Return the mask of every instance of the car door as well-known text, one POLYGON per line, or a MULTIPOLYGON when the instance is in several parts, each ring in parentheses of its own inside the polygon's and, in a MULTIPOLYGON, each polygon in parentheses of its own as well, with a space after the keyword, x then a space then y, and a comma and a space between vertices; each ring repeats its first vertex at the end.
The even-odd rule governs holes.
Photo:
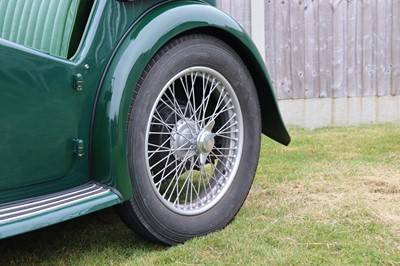
POLYGON ((57 179, 67 176, 72 166, 74 157, 72 149, 72 142, 77 134, 77 93, 74 89, 74 67, 71 62, 0 39, 0 192, 9 189, 24 187, 57 179))

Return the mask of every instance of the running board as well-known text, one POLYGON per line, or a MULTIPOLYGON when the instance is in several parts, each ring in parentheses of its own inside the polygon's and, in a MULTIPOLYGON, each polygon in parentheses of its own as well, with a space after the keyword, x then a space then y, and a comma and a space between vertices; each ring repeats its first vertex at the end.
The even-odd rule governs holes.
POLYGON ((37 229, 67 220, 111 206, 120 203, 121 199, 109 187, 92 182, 69 190, 40 197, 4 204, 0 204, 0 239, 12 236, 37 229))

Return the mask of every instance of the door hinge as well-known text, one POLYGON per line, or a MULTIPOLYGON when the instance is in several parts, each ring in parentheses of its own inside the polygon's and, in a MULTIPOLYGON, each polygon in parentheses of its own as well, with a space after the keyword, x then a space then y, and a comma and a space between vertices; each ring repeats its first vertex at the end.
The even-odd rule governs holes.
POLYGON ((73 151, 77 156, 82 157, 84 154, 84 141, 80 139, 73 139, 73 151))
POLYGON ((82 91, 83 87, 83 78, 82 74, 78 73, 74 75, 74 89, 77 91, 82 91))

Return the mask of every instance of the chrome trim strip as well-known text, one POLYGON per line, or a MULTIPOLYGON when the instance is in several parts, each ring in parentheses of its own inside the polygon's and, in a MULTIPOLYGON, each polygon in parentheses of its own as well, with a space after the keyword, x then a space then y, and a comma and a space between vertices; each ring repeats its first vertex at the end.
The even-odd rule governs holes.
POLYGON ((4 213, 2 209, 3 214, 0 215, 0 225, 6 223, 14 221, 19 220, 51 211, 59 209, 81 202, 98 197, 102 196, 110 192, 110 189, 107 189, 95 184, 89 187, 80 189, 63 195, 59 195, 55 197, 51 197, 47 199, 31 202, 27 204, 8 208, 4 209, 11 210, 18 208, 18 211, 4 213), (21 209, 22 206, 28 207, 21 209), (35 205, 37 206, 30 207, 30 206, 35 205))
POLYGON ((65 199, 59 200, 44 204, 35 206, 30 208, 23 209, 13 212, 6 213, 4 214, 0 214, 0 218, 14 215, 31 211, 45 207, 49 206, 56 205, 59 203, 67 202, 74 199, 78 199, 84 197, 89 194, 92 194, 100 190, 102 190, 102 188, 97 188, 96 190, 87 192, 82 194, 71 197, 65 199))
POLYGON ((88 187, 78 190, 65 194, 60 195, 55 197, 52 197, 37 201, 35 201, 25 204, 23 204, 15 206, 2 209, 0 207, 0 213, 6 212, 10 210, 16 209, 20 209, 26 207, 43 203, 61 198, 67 197, 71 195, 93 189, 96 187, 99 187, 95 184, 91 185, 93 186, 88 187))

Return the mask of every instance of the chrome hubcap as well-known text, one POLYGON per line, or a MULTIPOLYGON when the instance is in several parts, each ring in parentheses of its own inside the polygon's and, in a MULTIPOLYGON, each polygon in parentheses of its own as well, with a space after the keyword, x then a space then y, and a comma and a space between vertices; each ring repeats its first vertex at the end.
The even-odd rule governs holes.
POLYGON ((176 159, 182 160, 186 157, 190 157, 196 155, 194 148, 195 142, 193 136, 195 135, 192 133, 196 132, 196 126, 193 121, 189 121, 185 122, 185 121, 181 119, 176 124, 172 132, 174 132, 171 137, 171 146, 174 151, 173 153, 176 159))
POLYGON ((215 134, 211 132, 213 126, 215 122, 212 123, 199 132, 196 129, 196 123, 193 121, 189 121, 181 119, 176 124, 173 129, 173 133, 170 141, 171 146, 174 151, 173 153, 176 159, 181 160, 190 157, 198 155, 199 159, 201 165, 205 165, 207 157, 211 152, 214 147, 215 143, 215 139, 214 138, 215 134))
POLYGON ((197 150, 199 154, 201 154, 208 155, 212 150, 214 146, 215 142, 213 133, 209 131, 204 131, 203 133, 199 134, 197 141, 197 150))

